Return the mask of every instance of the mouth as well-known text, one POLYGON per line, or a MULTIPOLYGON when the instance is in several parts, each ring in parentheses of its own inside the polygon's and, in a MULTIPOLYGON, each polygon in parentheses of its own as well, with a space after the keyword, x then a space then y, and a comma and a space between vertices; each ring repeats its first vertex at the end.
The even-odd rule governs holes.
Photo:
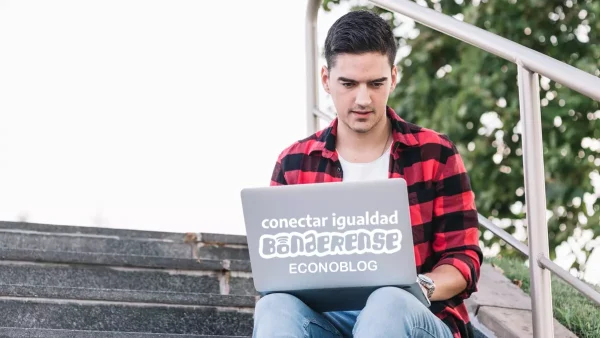
POLYGON ((366 116, 374 112, 370 111, 351 111, 351 112, 360 116, 366 116))

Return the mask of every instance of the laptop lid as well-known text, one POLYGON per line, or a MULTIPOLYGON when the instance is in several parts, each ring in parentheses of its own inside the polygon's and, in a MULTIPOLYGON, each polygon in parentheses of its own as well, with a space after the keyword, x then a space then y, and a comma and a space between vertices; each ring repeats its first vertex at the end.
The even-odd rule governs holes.
MULTIPOLYGON (((297 295, 314 307, 322 309, 348 309, 361 307, 371 291, 382 286, 398 286, 413 290, 416 284, 416 273, 412 232, 406 183, 404 179, 396 178, 374 181, 307 184, 243 189, 241 195, 249 251, 255 288, 262 295, 275 292, 286 292, 297 295), (333 304, 331 300, 325 302, 323 297, 333 291, 346 292, 346 297, 353 297, 359 300, 353 304, 333 304)), ((421 297, 419 288, 416 297, 421 297)))

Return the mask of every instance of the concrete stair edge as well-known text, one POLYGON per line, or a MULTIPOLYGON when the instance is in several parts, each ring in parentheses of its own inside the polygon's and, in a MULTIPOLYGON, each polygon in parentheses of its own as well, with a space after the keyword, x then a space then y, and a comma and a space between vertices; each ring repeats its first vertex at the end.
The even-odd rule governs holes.
POLYGON ((257 296, 231 295, 226 295, 215 293, 190 293, 159 291, 139 290, 124 290, 60 287, 29 285, 14 285, 0 284, 0 301, 5 297, 42 298, 49 299, 72 300, 89 300, 124 303, 143 303, 177 305, 205 306, 222 307, 232 307, 253 309, 257 300, 257 296))
POLYGON ((135 267, 173 269, 202 270, 222 271, 223 270, 247 272, 251 272, 251 263, 247 260, 235 260, 225 259, 219 260, 188 257, 184 258, 157 256, 136 255, 90 252, 64 251, 57 251, 33 249, 0 248, 0 260, 11 261, 46 262, 51 263, 82 264, 112 266, 135 267))
POLYGON ((226 271, 213 271, 170 269, 160 269, 64 264, 59 264, 40 262, 0 261, 0 284, 10 285, 58 287, 80 289, 126 291, 139 292, 163 292, 187 294, 214 294, 252 296, 256 295, 252 275, 246 272, 226 271))
MULTIPOLYGON (((533 337, 533 329, 531 305, 531 300, 528 295, 499 271, 489 264, 482 264, 478 286, 479 290, 465 301, 470 315, 475 325, 483 326, 482 331, 487 332, 489 337, 520 338, 533 337)), ((577 338, 577 336, 554 318, 554 331, 556 337, 567 338, 577 338)))
POLYGON ((85 226, 71 225, 64 225, 26 222, 0 221, 0 231, 14 231, 25 232, 74 234, 98 236, 108 236, 122 238, 133 238, 156 239, 179 241, 184 241, 195 237, 199 241, 207 243, 211 243, 227 245, 247 245, 246 236, 229 234, 198 232, 186 232, 188 233, 144 230, 85 226))

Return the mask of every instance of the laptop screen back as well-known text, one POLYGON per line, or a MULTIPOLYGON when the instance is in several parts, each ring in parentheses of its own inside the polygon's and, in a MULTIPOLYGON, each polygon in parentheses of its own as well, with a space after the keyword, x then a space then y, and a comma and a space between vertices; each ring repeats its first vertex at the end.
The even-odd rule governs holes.
POLYGON ((314 184, 243 189, 242 197, 248 244, 255 286, 258 292, 265 293, 278 291, 358 287, 384 285, 413 284, 416 278, 414 252, 406 183, 400 178, 379 181, 314 184))

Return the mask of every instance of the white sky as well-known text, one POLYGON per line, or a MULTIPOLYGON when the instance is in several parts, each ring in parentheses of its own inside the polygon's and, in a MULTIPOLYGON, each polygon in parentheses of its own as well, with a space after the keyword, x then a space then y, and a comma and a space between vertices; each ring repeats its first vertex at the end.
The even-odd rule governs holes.
POLYGON ((29 222, 177 231, 199 231, 244 234, 239 192, 244 187, 268 184, 275 159, 285 146, 306 135, 305 103, 304 26, 306 1, 288 1, 286 15, 270 15, 263 9, 281 7, 281 1, 229 1, 225 7, 222 2, 135 0, 120 1, 44 0, 0 1, 0 220, 15 220, 24 215, 29 222))
MULTIPOLYGON (((274 0, 252 1, 124 0, 0 0, 0 220, 17 220, 24 217, 28 222, 185 232, 245 233, 239 195, 241 188, 268 184, 275 159, 279 152, 293 141, 306 136, 305 99, 305 23, 306 1, 285 1, 286 14, 268 14, 281 10, 282 2, 274 0)), ((327 29, 348 7, 339 5, 332 14, 319 16, 321 46, 327 29)), ((600 273, 596 271, 593 280, 600 280, 600 273)))

